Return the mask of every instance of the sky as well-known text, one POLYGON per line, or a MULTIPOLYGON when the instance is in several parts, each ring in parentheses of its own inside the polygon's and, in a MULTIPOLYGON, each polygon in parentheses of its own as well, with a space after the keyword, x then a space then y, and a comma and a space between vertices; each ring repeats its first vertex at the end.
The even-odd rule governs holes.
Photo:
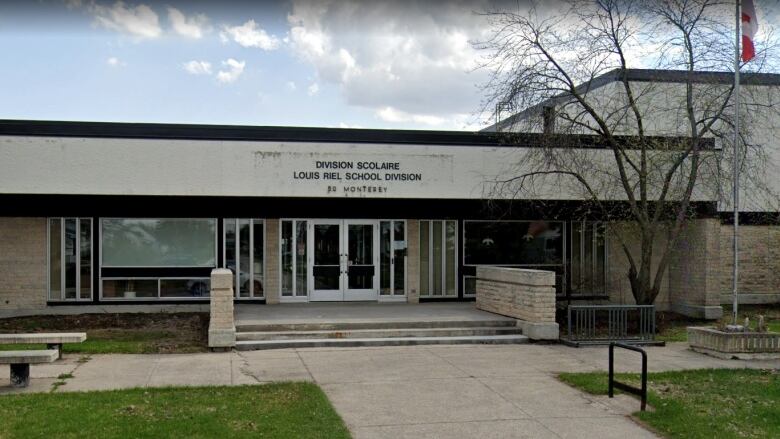
POLYGON ((0 119, 70 120, 418 129, 473 130, 487 125, 478 113, 481 96, 479 87, 487 78, 487 71, 477 69, 481 54, 470 44, 489 35, 485 18, 476 13, 496 6, 492 0, 474 1, 233 1, 184 1, 44 0, 20 2, 0 1, 0 119))
MULTIPOLYGON (((492 123, 479 112, 489 71, 479 66, 485 55, 471 43, 486 40, 492 33, 486 18, 480 12, 498 9, 519 9, 527 7, 528 0, 223 0, 219 1, 175 0, 0 0, 0 119, 63 120, 402 129, 477 130, 492 123)), ((757 2, 759 9, 777 6, 779 0, 757 2)), ((543 1, 548 13, 555 13, 554 3, 543 1)))

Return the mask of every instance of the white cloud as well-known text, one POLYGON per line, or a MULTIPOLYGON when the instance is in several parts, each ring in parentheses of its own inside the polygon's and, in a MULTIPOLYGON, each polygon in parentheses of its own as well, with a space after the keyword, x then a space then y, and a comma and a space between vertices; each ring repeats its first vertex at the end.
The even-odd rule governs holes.
POLYGON ((212 75, 212 67, 211 63, 206 61, 201 61, 193 60, 183 64, 182 66, 184 70, 191 74, 196 75, 212 75))
POLYGON ((295 82, 291 81, 288 81, 286 84, 287 88, 292 91, 293 91, 297 90, 297 86, 295 82))
POLYGON ((119 67, 124 66, 127 64, 116 57, 109 57, 106 61, 107 64, 112 67, 119 67))
POLYGON ((292 11, 288 17, 290 46, 296 56, 314 66, 319 84, 335 83, 347 104, 370 109, 383 121, 400 124, 434 126, 442 128, 463 128, 464 115, 477 111, 482 97, 477 86, 487 80, 489 72, 475 69, 479 63, 481 54, 471 46, 471 41, 487 39, 489 30, 485 17, 472 12, 490 9, 493 0, 457 0, 445 2, 419 2, 412 0, 402 0, 400 5, 396 2, 364 2, 356 0, 343 0, 335 2, 313 2, 305 0, 294 0, 292 11))
POLYGON ((347 128, 358 129, 363 128, 362 126, 358 125, 351 125, 344 122, 340 122, 339 124, 339 128, 347 128))
POLYGON ((398 123, 412 122, 424 125, 437 126, 444 124, 447 120, 446 118, 427 114, 411 114, 389 106, 376 110, 376 115, 385 122, 398 123))
POLYGON ((319 93, 319 84, 317 83, 313 83, 308 87, 307 92, 309 96, 313 96, 319 93))
POLYGON ((223 70, 220 70, 217 74, 217 78, 218 82, 223 83, 231 83, 236 81, 240 77, 244 70, 245 66, 245 61, 238 61, 230 57, 227 61, 222 61, 223 70))
POLYGON ((250 20, 242 25, 233 27, 225 26, 222 33, 220 33, 220 38, 223 43, 228 41, 230 36, 236 43, 244 47, 250 47, 259 48, 263 50, 274 50, 278 48, 280 44, 280 40, 276 36, 268 34, 264 29, 260 28, 254 20, 250 20))
POLYGON ((106 6, 95 3, 90 4, 89 10, 94 17, 97 24, 108 29, 124 32, 137 37, 150 39, 159 37, 162 33, 157 14, 148 6, 144 4, 128 7, 122 1, 118 1, 111 6, 106 6))
POLYGON ((198 14, 188 17, 187 17, 179 10, 172 7, 168 7, 168 17, 174 32, 185 37, 196 39, 200 39, 208 29, 208 18, 203 14, 198 14))

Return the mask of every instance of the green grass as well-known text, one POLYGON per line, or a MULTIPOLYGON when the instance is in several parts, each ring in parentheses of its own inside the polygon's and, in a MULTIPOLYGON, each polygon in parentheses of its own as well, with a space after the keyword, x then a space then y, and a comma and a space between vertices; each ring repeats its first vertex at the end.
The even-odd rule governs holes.
POLYGON ((0 437, 5 438, 160 438, 176 437, 199 438, 245 438, 252 437, 275 438, 350 438, 348 430, 319 387, 311 383, 281 383, 256 386, 130 389, 114 391, 11 395, 0 397, 0 437))
MULTIPOLYGON (((648 375, 648 402, 656 411, 634 413, 636 417, 667 437, 676 438, 780 438, 780 373, 776 371, 716 369, 652 373, 648 375)), ((607 395, 608 376, 605 372, 592 373, 566 373, 559 376, 562 381, 592 394, 607 395)), ((617 374, 617 380, 639 386, 639 374, 617 374)))
MULTIPOLYGON (((160 344, 164 342, 170 344, 170 340, 175 338, 177 334, 167 331, 134 330, 115 330, 87 331, 87 341, 80 343, 63 344, 63 353, 101 354, 110 353, 137 354, 160 353, 160 344)), ((198 342, 187 340, 183 340, 174 345, 176 353, 201 352, 205 350, 204 346, 198 342)), ((0 344, 0 350, 23 350, 46 349, 44 344, 0 344)))

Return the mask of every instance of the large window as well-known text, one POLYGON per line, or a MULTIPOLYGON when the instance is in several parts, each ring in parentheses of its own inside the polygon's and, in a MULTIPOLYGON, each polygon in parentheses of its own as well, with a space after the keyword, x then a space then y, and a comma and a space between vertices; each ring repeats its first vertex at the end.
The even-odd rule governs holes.
POLYGON ((265 270, 264 249, 265 238, 264 221, 259 219, 231 219, 224 219, 224 267, 233 271, 235 278, 234 290, 237 298, 259 298, 264 297, 265 270))
POLYGON ((49 218, 48 223, 48 250, 49 270, 48 274, 49 294, 49 299, 54 301, 67 300, 90 300, 92 296, 92 220, 88 218, 49 218))
POLYGON ((457 221, 451 220, 420 220, 420 297, 453 297, 457 295, 457 221))
POLYGON ((216 267, 216 219, 145 219, 113 218, 101 220, 102 246, 101 251, 102 267, 216 267))
POLYGON ((564 223, 545 221, 464 221, 464 279, 464 295, 473 296, 476 292, 476 267, 482 265, 544 269, 556 272, 556 287, 562 291, 564 283, 564 223))
POLYGON ((606 294, 606 252, 605 225, 601 222, 579 222, 571 222, 570 289, 572 295, 599 296, 606 294))
POLYGON ((281 287, 282 299, 289 300, 302 300, 307 298, 308 294, 307 247, 307 220, 282 220, 281 225, 281 237, 280 241, 281 253, 281 287))

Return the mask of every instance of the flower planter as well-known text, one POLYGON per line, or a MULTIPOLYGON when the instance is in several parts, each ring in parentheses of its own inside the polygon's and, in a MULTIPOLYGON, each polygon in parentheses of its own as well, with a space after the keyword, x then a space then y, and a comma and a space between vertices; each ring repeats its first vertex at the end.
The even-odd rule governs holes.
POLYGON ((687 331, 689 344, 692 350, 721 358, 732 359, 771 359, 780 358, 780 333, 768 332, 727 332, 711 327, 688 327, 687 331))

